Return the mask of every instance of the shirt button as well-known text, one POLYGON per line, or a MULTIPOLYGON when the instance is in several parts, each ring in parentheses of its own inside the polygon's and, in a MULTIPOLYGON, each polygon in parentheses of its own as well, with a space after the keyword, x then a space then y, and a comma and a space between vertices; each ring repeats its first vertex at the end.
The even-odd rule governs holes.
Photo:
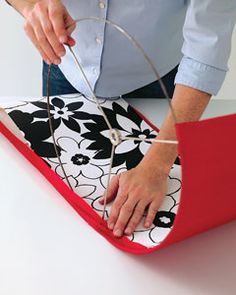
POLYGON ((97 69, 95 68, 92 69, 92 70, 95 75, 97 73, 97 69))
POLYGON ((106 8, 105 7, 105 3, 101 2, 99 2, 99 7, 102 9, 106 8))
POLYGON ((96 37, 95 39, 97 44, 102 44, 102 40, 100 38, 96 37))

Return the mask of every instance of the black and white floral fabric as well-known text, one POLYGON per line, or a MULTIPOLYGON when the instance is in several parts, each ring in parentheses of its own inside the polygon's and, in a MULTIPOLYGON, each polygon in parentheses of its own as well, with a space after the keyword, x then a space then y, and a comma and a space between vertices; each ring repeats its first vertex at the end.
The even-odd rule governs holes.
MULTIPOLYGON (((112 146, 109 139, 109 129, 96 104, 82 95, 67 95, 65 96, 51 97, 50 104, 50 115, 52 119, 54 135, 56 139, 57 150, 60 156, 63 167, 75 192, 89 204, 101 216, 103 208, 98 201, 104 192, 106 186, 112 146)), ((36 100, 24 101, 4 105, 5 110, 18 127, 31 148, 39 156, 49 165, 61 179, 65 181, 62 169, 57 158, 49 128, 46 98, 36 100)), ((148 247, 156 246, 167 236, 171 229, 177 212, 181 187, 181 173, 178 158, 170 171, 168 179, 168 191, 151 227, 146 230, 141 222, 133 234, 127 238, 148 247)), ((118 98, 114 100, 104 98, 100 100, 103 110, 107 116, 113 128, 117 128, 123 137, 135 137, 153 139, 158 134, 139 116, 135 110, 122 99, 118 98)), ((138 164, 148 150, 150 143, 131 140, 124 140, 120 145, 116 146, 112 170, 113 175, 134 167, 138 164)), ((112 204, 107 204, 106 218, 108 218, 112 204)))

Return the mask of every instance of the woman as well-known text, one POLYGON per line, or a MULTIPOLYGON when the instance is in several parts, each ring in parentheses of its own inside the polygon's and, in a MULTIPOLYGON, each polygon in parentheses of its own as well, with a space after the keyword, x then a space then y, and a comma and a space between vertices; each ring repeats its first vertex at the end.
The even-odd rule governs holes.
MULTIPOLYGON (((153 61, 168 87, 169 93, 173 96, 172 104, 179 122, 198 120, 204 111, 212 95, 216 95, 221 87, 228 69, 227 64, 230 52, 232 33, 236 16, 236 2, 232 0, 193 0, 189 1, 179 0, 138 0, 134 1, 122 0, 105 0, 97 1, 91 0, 69 1, 51 0, 32 1, 20 0, 9 0, 8 2, 25 17, 25 31, 41 55, 44 61, 43 94, 45 95, 46 73, 48 65, 52 63, 54 71, 51 94, 59 94, 80 92, 86 95, 90 94, 82 78, 75 67, 70 55, 66 51, 64 43, 74 46, 75 51, 79 54, 85 71, 97 95, 108 97, 118 96, 127 97, 158 97, 162 96, 160 88, 153 74, 141 57, 127 42, 122 41, 122 36, 103 23, 78 23, 72 39, 71 35, 74 28, 73 19, 89 16, 107 18, 117 23, 135 37, 153 61)), ((136 167, 113 178, 109 188, 108 202, 114 200, 108 222, 109 227, 117 237, 132 233, 140 221, 145 209, 148 209, 144 224, 145 228, 150 226, 162 201, 165 194, 168 174, 177 156, 176 146, 156 142, 151 145, 146 155, 136 167)), ((175 130, 172 115, 168 112, 158 135, 158 139, 176 139, 175 130)))

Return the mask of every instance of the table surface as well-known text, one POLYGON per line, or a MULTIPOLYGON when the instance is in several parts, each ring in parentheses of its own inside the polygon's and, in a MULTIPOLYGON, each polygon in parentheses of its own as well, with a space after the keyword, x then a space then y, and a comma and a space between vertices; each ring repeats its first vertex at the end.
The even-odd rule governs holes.
MULTIPOLYGON (((84 294, 109 295, 132 294, 139 295, 148 294, 215 295, 234 295, 236 288, 236 277, 235 273, 236 257, 236 222, 233 222, 145 256, 133 256, 122 252, 112 246, 84 222, 70 206, 57 192, 9 143, 4 137, 0 134, 0 159, 1 163, 0 176, 1 180, 0 195, 0 294, 9 295, 73 295, 84 294)), ((129 99, 128 101, 159 127, 165 115, 168 105, 166 101, 161 99, 129 99)), ((203 117, 216 116, 236 112, 236 100, 212 100, 208 106, 203 117)))

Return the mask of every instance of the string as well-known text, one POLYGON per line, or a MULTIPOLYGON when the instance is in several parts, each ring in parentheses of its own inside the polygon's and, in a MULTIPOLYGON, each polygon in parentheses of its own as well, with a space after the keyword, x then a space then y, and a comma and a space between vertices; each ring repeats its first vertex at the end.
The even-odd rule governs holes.
POLYGON ((178 144, 178 141, 174 140, 168 140, 154 139, 142 138, 144 139, 136 137, 130 137, 126 136, 121 138, 123 140, 130 140, 143 142, 147 142, 151 143, 155 142, 162 143, 174 144, 178 144))
MULTIPOLYGON (((69 49, 75 62, 83 77, 92 95, 92 97, 101 113, 108 127, 109 131, 109 138, 111 142, 112 146, 109 168, 107 183, 104 194, 104 200, 102 218, 105 218, 108 190, 110 182, 112 168, 115 150, 115 147, 125 140, 141 141, 146 142, 156 142, 168 144, 178 144, 178 141, 172 140, 150 139, 145 138, 129 137, 121 137, 119 130, 113 128, 100 103, 81 65, 72 48, 67 44, 65 44, 69 49)), ((84 17, 76 20, 71 24, 66 27, 66 30, 76 23, 88 20, 93 20, 106 23, 112 26, 116 29, 128 39, 141 53, 153 71, 159 83, 164 95, 168 102, 174 122, 177 123, 177 118, 169 96, 166 88, 155 66, 144 50, 136 40, 124 29, 114 22, 104 18, 90 17, 84 17)), ((47 79, 47 85, 46 89, 47 93, 47 108, 49 123, 50 130, 56 155, 67 183, 72 191, 74 191, 70 183, 67 175, 64 168, 56 145, 56 141, 55 136, 53 131, 53 127, 52 120, 50 112, 50 87, 51 65, 49 65, 47 79)))

